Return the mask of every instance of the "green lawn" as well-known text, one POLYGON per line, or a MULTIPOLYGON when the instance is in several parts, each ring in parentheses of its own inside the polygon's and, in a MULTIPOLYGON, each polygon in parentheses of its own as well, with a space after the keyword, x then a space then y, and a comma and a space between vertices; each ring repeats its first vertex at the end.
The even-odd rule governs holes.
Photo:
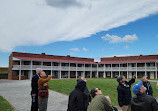
MULTIPOLYGON (((118 81, 117 83, 116 79, 102 79, 98 78, 100 79, 87 79, 87 86, 89 90, 89 92, 92 88, 97 87, 101 89, 104 95, 106 95, 110 96, 112 103, 114 106, 118 106, 117 97, 117 91, 118 81)), ((61 80, 53 80, 49 81, 49 83, 50 89, 55 91, 60 92, 64 94, 69 95, 69 94, 75 87, 76 83, 76 79, 63 79, 61 80)), ((156 83, 150 82, 152 86, 154 93, 154 97, 157 97, 158 95, 158 90, 156 88, 156 83)), ((137 83, 139 80, 136 81, 136 82, 137 83)))
POLYGON ((0 111, 14 111, 14 109, 1 95, 0 98, 0 111))

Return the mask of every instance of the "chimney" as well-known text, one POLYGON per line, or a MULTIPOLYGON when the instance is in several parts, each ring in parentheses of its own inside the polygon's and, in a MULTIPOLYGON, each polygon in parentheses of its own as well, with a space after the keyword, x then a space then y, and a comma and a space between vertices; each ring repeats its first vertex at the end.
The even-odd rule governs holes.
POLYGON ((41 53, 41 55, 45 55, 45 53, 41 53))
POLYGON ((70 57, 70 55, 67 55, 67 57, 70 57))

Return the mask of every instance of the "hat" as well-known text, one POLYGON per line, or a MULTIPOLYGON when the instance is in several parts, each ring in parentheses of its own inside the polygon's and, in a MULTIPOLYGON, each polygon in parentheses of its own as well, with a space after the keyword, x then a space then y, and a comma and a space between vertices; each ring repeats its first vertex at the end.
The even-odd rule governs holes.
POLYGON ((121 82, 119 81, 123 79, 123 77, 121 76, 119 76, 117 79, 118 82, 121 82))
POLYGON ((142 83, 144 82, 140 81, 132 87, 132 90, 134 94, 138 94, 140 91, 140 87, 144 84, 142 83))

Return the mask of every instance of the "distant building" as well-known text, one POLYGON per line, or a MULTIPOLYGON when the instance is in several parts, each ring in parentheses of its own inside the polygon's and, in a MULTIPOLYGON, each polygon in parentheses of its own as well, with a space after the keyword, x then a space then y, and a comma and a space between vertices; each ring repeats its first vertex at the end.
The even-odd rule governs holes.
POLYGON ((101 58, 101 61, 98 63, 93 61, 95 60, 91 58, 88 58, 70 57, 70 55, 66 56, 45 55, 45 53, 39 54, 22 53, 16 52, 12 52, 12 53, 9 58, 9 62, 8 79, 16 80, 31 79, 32 77, 36 72, 35 73, 36 68, 40 68, 46 72, 46 74, 51 75, 55 78, 59 79, 64 78, 78 78, 79 76, 83 76, 87 78, 115 78, 120 75, 124 75, 128 78, 132 78, 132 75, 136 75, 137 79, 143 76, 148 76, 148 78, 153 79, 157 79, 158 77, 157 70, 158 62, 157 64, 158 59, 158 55, 144 55, 136 56, 116 57, 117 56, 111 57, 101 58))

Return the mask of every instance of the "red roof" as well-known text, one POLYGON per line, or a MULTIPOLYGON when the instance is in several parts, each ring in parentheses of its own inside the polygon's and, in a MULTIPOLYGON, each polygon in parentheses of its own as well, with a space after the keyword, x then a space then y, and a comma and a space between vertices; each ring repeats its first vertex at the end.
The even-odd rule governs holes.
POLYGON ((103 61, 99 62, 99 64, 108 63, 140 63, 144 62, 142 63, 147 62, 156 62, 158 60, 156 59, 149 59, 145 60, 122 60, 108 61, 103 61))
POLYGON ((43 58, 29 57, 14 57, 21 60, 26 60, 39 61, 53 62, 59 62, 72 63, 82 63, 93 64, 97 64, 95 62, 89 61, 73 60, 70 60, 66 59, 68 60, 61 59, 47 58, 43 58))

